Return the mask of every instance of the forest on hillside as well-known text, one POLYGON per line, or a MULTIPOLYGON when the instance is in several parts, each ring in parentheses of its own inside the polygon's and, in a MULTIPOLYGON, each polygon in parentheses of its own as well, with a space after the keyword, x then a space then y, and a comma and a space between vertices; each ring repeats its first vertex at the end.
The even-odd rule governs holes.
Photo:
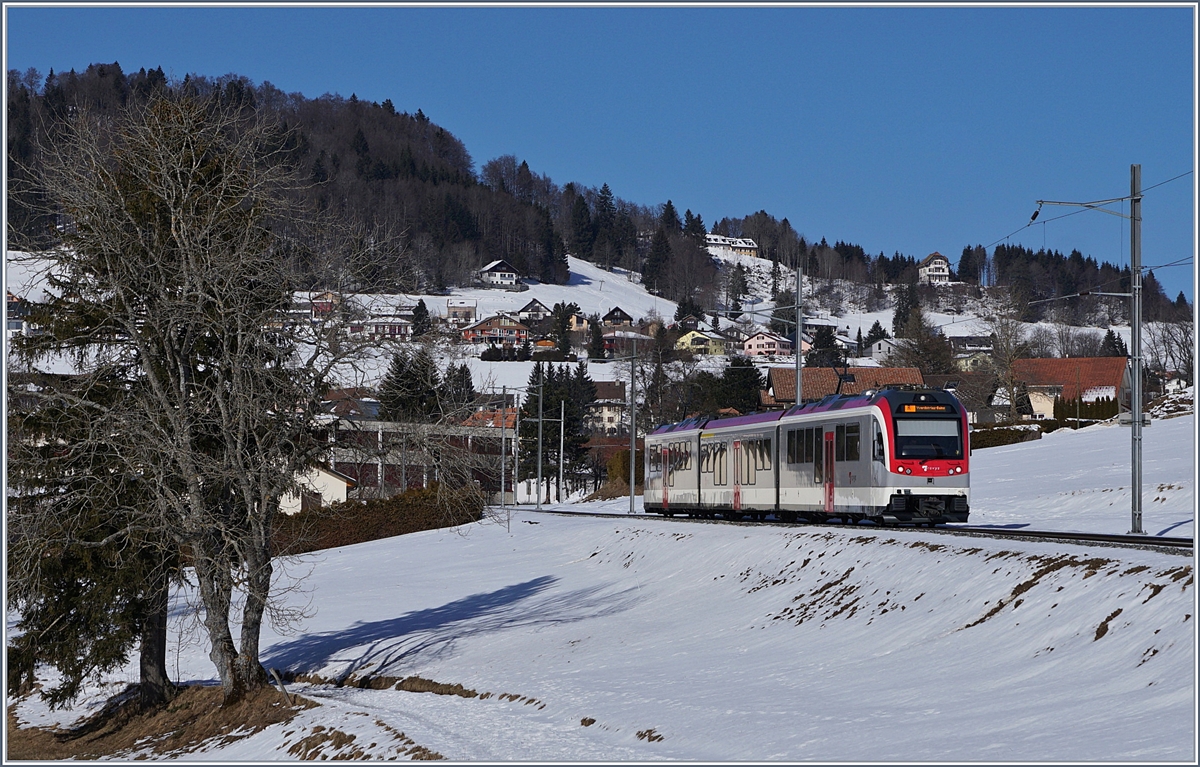
MULTIPOLYGON (((477 171, 467 146, 420 111, 398 112, 389 99, 380 103, 332 94, 311 98, 233 74, 213 78, 192 74, 175 83, 159 68, 128 73, 116 63, 91 65, 81 73, 8 72, 8 243, 11 248, 40 249, 54 243, 60 222, 33 184, 42 147, 53 146, 63 122, 83 109, 102 117, 144 102, 159 88, 217 99, 282 127, 290 160, 301 183, 296 192, 302 202, 339 223, 358 240, 359 263, 348 265, 310 255, 301 265, 311 288, 338 286, 372 292, 433 292, 470 282, 475 271, 494 259, 505 259, 527 278, 562 284, 568 277, 566 254, 639 273, 646 288, 657 295, 704 310, 733 308, 740 296, 704 248, 705 233, 754 239, 761 257, 772 261, 772 298, 785 293, 798 260, 811 280, 847 281, 874 286, 915 284, 920 258, 903 254, 869 254, 852 242, 811 242, 785 218, 779 219, 764 210, 742 217, 722 217, 709 227, 688 208, 681 215, 673 201, 647 206, 620 199, 606 183, 597 188, 557 183, 511 154, 488 160, 477 171), (338 282, 345 273, 355 274, 355 284, 338 282)), ((953 278, 974 286, 1009 288, 1027 321, 1045 319, 1052 310, 1061 322, 1084 323, 1094 307, 1085 299, 1051 307, 1042 301, 1088 289, 1127 293, 1130 271, 1082 254, 999 245, 990 253, 981 245, 966 245, 959 256, 953 278)), ((1144 311, 1149 321, 1191 311, 1182 293, 1172 302, 1151 271, 1144 279, 1144 311)))

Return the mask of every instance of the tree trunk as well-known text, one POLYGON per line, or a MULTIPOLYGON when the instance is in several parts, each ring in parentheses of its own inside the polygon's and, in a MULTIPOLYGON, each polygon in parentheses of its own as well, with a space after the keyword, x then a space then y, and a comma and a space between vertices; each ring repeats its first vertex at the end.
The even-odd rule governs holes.
POLYGON ((273 569, 271 561, 269 543, 265 537, 265 531, 260 527, 255 532, 255 541, 249 548, 247 562, 247 592, 240 634, 240 652, 235 664, 236 672, 246 690, 252 690, 269 684, 268 676, 259 659, 259 645, 262 620, 268 598, 273 569))
POLYGON ((237 673, 238 652, 229 627, 228 619, 232 596, 232 582, 228 568, 208 551, 201 551, 202 546, 196 546, 195 568, 202 601, 205 612, 204 622, 211 644, 209 656, 217 670, 224 694, 223 706, 235 702, 243 696, 246 690, 243 680, 237 673))
POLYGON ((152 575, 150 609, 141 629, 140 660, 140 702, 144 709, 157 708, 168 702, 174 697, 175 689, 167 674, 166 660, 169 581, 165 573, 152 575))

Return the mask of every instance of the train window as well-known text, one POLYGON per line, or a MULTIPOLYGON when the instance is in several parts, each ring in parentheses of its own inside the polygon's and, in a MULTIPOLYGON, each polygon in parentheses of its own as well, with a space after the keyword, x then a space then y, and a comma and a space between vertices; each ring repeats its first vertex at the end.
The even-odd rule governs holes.
POLYGON ((824 436, 820 429, 812 429, 814 439, 809 441, 809 447, 813 448, 812 458, 814 465, 814 482, 818 484, 823 483, 824 454, 823 445, 816 438, 824 436))
POLYGON ((835 427, 835 461, 842 462, 846 460, 846 428, 845 424, 837 424, 835 427))
POLYGON ((803 442, 804 430, 794 429, 787 432, 787 445, 786 460, 788 464, 803 463, 803 442))
POLYGON ((816 443, 817 439, 818 429, 814 428, 805 429, 804 452, 804 463, 810 463, 814 462, 814 458, 817 454, 816 443))
POLYGON ((691 470, 691 459, 692 455, 690 442, 686 443, 682 443, 684 458, 684 470, 691 470))
POLYGON ((769 438, 762 440, 763 469, 769 471, 772 469, 773 459, 772 451, 773 445, 773 440, 769 438))
POLYGON ((739 462, 743 468, 742 474, 743 484, 755 484, 756 478, 756 465, 755 456, 757 445, 757 440, 750 440, 742 443, 741 457, 739 462))
POLYGON ((961 458, 963 453, 960 425, 957 420, 915 420, 897 419, 896 426, 895 448, 897 457, 910 458, 961 458))
POLYGON ((845 461, 858 461, 860 458, 860 425, 857 423, 851 423, 846 425, 845 432, 845 461))
POLYGON ((649 469, 651 473, 661 472, 661 449, 658 445, 653 445, 648 453, 649 461, 649 469))
POLYGON ((873 431, 873 459, 880 462, 884 462, 884 441, 882 431, 878 422, 872 419, 873 431))

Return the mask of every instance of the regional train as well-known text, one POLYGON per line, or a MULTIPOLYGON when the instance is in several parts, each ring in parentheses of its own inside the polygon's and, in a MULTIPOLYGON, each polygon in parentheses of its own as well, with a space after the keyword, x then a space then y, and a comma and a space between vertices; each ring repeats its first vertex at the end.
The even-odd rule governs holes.
POLYGON ((910 523, 920 525, 967 522, 969 510, 969 428, 965 409, 951 392, 906 386, 885 388, 852 395, 834 395, 785 410, 718 419, 700 417, 658 427, 645 440, 644 508, 647 513, 714 518, 764 520, 768 515, 785 522, 839 520, 848 524, 868 520, 881 524, 910 523))

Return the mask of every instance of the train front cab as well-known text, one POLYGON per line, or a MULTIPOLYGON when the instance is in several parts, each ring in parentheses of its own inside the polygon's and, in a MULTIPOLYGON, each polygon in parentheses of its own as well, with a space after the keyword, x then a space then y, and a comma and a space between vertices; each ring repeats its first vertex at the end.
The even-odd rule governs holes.
POLYGON ((885 503, 879 509, 880 520, 886 523, 909 522, 920 524, 954 523, 966 522, 969 514, 969 430, 964 409, 952 393, 936 390, 914 391, 889 389, 877 399, 879 424, 888 439, 884 440, 886 476, 878 486, 887 489, 885 503))

